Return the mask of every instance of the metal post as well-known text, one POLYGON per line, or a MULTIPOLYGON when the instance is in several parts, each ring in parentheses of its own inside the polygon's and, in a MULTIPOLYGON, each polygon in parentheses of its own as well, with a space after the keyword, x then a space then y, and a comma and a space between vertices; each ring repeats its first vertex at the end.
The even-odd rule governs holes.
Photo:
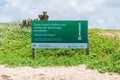
POLYGON ((35 59, 35 48, 32 48, 32 58, 35 59))
MULTIPOLYGON (((89 44, 89 35, 88 37, 89 33, 86 34, 88 34, 87 37, 88 42, 87 45, 86 54, 89 55, 90 54, 90 50, 89 47, 90 49, 89 44)), ((88 29, 87 32, 89 32, 88 29)))
POLYGON ((89 55, 90 54, 89 45, 89 40, 87 44, 86 54, 89 55))

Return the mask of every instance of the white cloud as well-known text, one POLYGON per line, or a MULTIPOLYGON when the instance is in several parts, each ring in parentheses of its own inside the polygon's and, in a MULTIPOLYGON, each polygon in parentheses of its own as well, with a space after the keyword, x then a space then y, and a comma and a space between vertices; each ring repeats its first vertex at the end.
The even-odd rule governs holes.
POLYGON ((12 16, 8 16, 3 14, 0 14, 1 16, 0 17, 0 21, 3 22, 8 22, 12 21, 12 16))
POLYGON ((105 3, 106 6, 113 7, 120 7, 120 0, 106 0, 105 3))
POLYGON ((0 21, 3 22, 13 21, 28 18, 36 18, 38 14, 40 14, 45 10, 47 11, 50 17, 49 19, 52 20, 52 19, 57 20, 62 19, 66 20, 65 19, 69 20, 70 19, 78 19, 76 20, 87 19, 89 22, 89 27, 91 28, 95 27, 98 28, 107 29, 105 28, 112 29, 120 29, 120 20, 119 16, 120 12, 120 1, 118 0, 84 0, 49 0, 51 1, 45 0, 4 0, 0 0, 0 11, 1 9, 0 16, 0 21))

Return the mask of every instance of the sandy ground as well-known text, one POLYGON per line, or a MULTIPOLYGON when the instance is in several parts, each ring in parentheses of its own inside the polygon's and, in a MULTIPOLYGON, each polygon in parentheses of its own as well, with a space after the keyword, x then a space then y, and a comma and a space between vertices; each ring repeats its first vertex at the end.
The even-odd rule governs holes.
POLYGON ((120 76, 119 74, 109 73, 103 73, 105 74, 101 73, 103 74, 100 73, 96 70, 86 69, 86 66, 85 65, 81 65, 76 67, 42 67, 38 68, 24 67, 20 67, 12 68, 6 67, 2 65, 1 67, 0 65, 0 80, 120 80, 120 76))
POLYGON ((96 34, 99 34, 97 35, 104 36, 116 39, 116 40, 120 40, 120 32, 100 32, 96 34))

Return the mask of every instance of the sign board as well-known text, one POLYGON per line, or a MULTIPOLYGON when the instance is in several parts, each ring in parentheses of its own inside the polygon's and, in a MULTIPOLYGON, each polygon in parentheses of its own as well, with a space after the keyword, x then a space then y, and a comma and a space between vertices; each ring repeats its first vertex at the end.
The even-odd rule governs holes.
POLYGON ((87 48, 88 38, 88 21, 83 21, 75 20, 71 21, 67 20, 60 20, 62 21, 58 20, 59 21, 55 20, 42 21, 44 20, 41 21, 37 20, 36 21, 32 21, 32 48, 87 48))

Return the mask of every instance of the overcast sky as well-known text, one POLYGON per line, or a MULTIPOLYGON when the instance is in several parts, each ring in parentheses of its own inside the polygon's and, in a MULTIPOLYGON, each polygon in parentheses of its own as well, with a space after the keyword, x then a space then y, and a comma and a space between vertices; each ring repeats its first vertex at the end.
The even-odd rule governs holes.
POLYGON ((89 28, 93 28, 110 29, 120 29, 120 0, 0 0, 0 22, 8 22, 12 21, 21 20, 27 18, 36 18, 38 14, 41 14, 42 12, 43 11, 47 11, 49 16, 49 20, 88 20, 89 24, 89 28))

